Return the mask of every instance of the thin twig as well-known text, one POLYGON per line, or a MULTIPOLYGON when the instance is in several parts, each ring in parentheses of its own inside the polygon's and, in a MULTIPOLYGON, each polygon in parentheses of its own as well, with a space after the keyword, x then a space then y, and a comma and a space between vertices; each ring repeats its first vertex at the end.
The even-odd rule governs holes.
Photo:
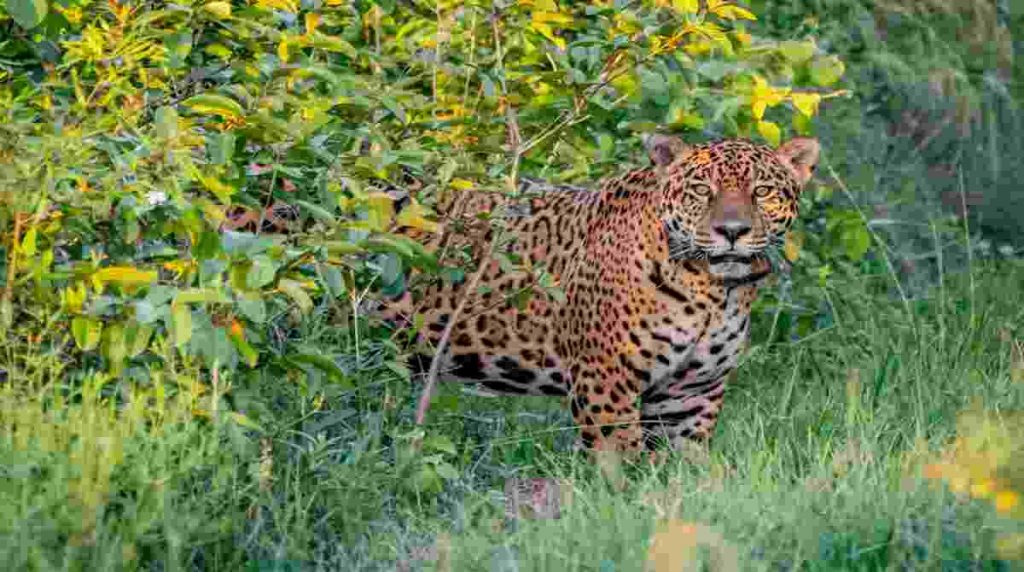
POLYGON ((467 285, 466 292, 452 313, 435 350, 424 387, 416 410, 416 425, 422 425, 436 385, 443 355, 447 347, 453 330, 469 299, 471 298, 490 263, 491 254, 489 252, 467 285))

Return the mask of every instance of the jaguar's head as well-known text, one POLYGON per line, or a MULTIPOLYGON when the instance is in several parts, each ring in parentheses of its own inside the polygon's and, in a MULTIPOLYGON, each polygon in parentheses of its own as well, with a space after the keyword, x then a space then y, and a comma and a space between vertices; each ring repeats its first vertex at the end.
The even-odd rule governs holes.
POLYGON ((744 140, 734 139, 691 146, 674 137, 654 135, 647 142, 649 154, 660 176, 662 218, 668 238, 670 255, 674 259, 707 259, 713 274, 728 279, 741 278, 751 273, 751 264, 766 256, 769 249, 782 243, 786 232, 798 214, 799 194, 810 179, 818 159, 819 145, 815 139, 795 138, 776 149, 744 140))

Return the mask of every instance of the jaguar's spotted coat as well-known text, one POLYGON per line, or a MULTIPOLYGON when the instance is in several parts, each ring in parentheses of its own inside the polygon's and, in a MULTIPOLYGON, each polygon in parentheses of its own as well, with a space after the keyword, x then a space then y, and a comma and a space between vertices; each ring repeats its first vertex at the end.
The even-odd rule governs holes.
POLYGON ((387 305, 386 317, 400 320, 418 312, 425 318, 424 337, 436 345, 461 298, 471 296, 453 328, 442 379, 477 383, 497 394, 568 395, 584 444, 598 450, 634 450, 664 437, 675 448, 685 440, 710 437, 720 410, 726 376, 734 369, 748 333, 750 309, 760 280, 771 271, 766 251, 779 243, 798 212, 798 196, 817 163, 818 143, 811 139, 796 138, 775 149, 738 139, 688 147, 675 138, 654 136, 648 146, 654 166, 603 181, 596 190, 525 183, 519 199, 494 193, 462 192, 438 208, 444 228, 427 243, 449 254, 464 246, 480 261, 493 237, 491 225, 476 216, 489 211, 504 218, 504 249, 521 257, 526 265, 546 269, 565 296, 550 295, 535 286, 531 273, 503 271, 493 258, 482 274, 482 289, 468 293, 464 282, 428 285, 415 300, 409 293, 387 305), (525 288, 535 291, 525 310, 518 310, 506 295, 525 288))

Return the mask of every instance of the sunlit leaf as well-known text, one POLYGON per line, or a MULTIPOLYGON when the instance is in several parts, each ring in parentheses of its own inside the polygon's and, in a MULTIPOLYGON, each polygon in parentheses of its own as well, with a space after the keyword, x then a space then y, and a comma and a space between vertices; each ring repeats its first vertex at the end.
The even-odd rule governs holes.
POLYGON ((397 225, 430 232, 436 232, 439 224, 426 218, 429 213, 428 210, 416 202, 412 202, 400 211, 396 219, 397 225))
POLYGON ((732 4, 722 4, 709 9, 710 12, 719 17, 728 20, 757 20, 756 16, 748 10, 739 6, 732 4))
POLYGON ((393 199, 385 193, 371 193, 367 200, 367 222, 370 229, 383 232, 390 226, 393 217, 394 211, 393 199))
POLYGON ((292 13, 298 12, 299 3, 298 0, 255 0, 256 7, 257 6, 264 9, 274 9, 292 13))
POLYGON ((814 93, 791 93, 790 98, 794 105, 804 116, 813 117, 817 112, 821 99, 820 94, 814 93))
POLYGON ((203 5, 203 9, 221 19, 226 19, 231 17, 232 11, 231 3, 226 1, 212 1, 214 2, 209 2, 203 5))
POLYGON ((774 147, 778 147, 781 141, 781 129, 776 123, 769 121, 759 121, 757 124, 757 131, 774 147))
POLYGON ((101 322, 97 319, 85 317, 77 317, 72 320, 71 329, 76 346, 83 351, 89 351, 95 348, 100 341, 103 327, 101 322))
POLYGON ((184 101, 183 105, 198 114, 205 115, 218 115, 226 119, 233 119, 240 118, 244 113, 240 104, 236 101, 228 97, 219 94, 211 93, 206 93, 194 96, 184 101))
POLYGON ((28 257, 36 256, 37 250, 37 234, 38 236, 37 228, 34 226, 29 228, 22 239, 20 250, 22 254, 28 257))
POLYGON ((158 273, 154 270, 145 270, 127 266, 119 266, 115 267, 105 267, 93 274, 93 279, 101 283, 113 283, 125 285, 144 285, 154 283, 158 278, 158 273))
POLYGON ((760 75, 755 75, 753 79, 754 85, 749 96, 748 95, 752 113, 755 119, 762 119, 767 108, 775 106, 781 103, 789 95, 790 88, 778 88, 771 86, 760 75))
POLYGON ((829 86, 834 84, 841 78, 845 71, 845 64, 837 57, 833 55, 816 59, 811 62, 809 71, 812 82, 820 86, 829 86))
POLYGON ((801 41, 787 40, 779 43, 778 50, 786 60, 794 64, 801 64, 811 59, 814 55, 816 51, 816 44, 812 41, 801 41))

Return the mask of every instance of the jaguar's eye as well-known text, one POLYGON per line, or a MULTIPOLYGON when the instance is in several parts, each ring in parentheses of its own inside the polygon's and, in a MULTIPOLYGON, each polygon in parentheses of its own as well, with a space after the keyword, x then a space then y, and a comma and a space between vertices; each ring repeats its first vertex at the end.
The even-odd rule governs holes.
POLYGON ((772 192, 772 187, 767 185, 760 185, 754 188, 754 195, 759 198, 762 198, 768 195, 772 192))
POLYGON ((695 183, 690 186, 693 193, 699 196, 707 196, 711 194, 711 190, 710 186, 702 183, 695 183))

